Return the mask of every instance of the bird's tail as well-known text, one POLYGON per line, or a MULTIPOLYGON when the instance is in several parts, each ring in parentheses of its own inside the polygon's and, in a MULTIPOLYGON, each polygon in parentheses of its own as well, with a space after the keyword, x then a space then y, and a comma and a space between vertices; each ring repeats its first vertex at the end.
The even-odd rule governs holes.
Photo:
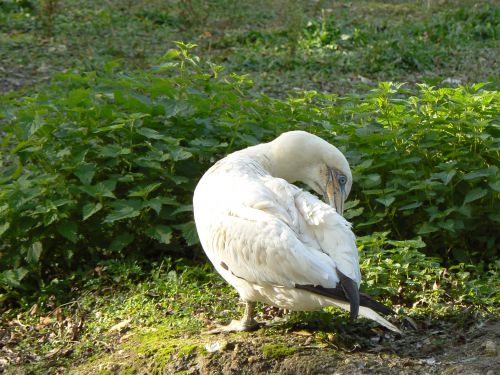
POLYGON ((350 300, 352 293, 346 293, 346 289, 340 284, 335 288, 325 288, 320 286, 308 285, 295 285, 296 288, 305 290, 327 297, 331 304, 339 307, 347 311, 351 312, 351 319, 355 318, 358 314, 369 319, 376 321, 381 325, 393 331, 401 334, 401 331, 395 326, 380 315, 379 313, 387 315, 394 314, 393 310, 381 303, 371 298, 365 294, 359 293, 359 299, 356 307, 355 316, 353 316, 352 303, 350 300))
POLYGON ((376 312, 370 308, 364 306, 360 306, 359 311, 359 315, 372 320, 389 329, 400 334, 402 333, 397 327, 388 321, 376 312))
MULTIPOLYGON (((371 307, 364 306, 363 301, 359 308, 359 315, 372 320, 376 322, 390 330, 397 333, 402 334, 402 332, 394 325, 380 315, 371 307)), ((331 304, 350 312, 350 304, 346 302, 331 298, 330 297, 331 304)), ((380 308, 375 308, 382 313, 387 313, 392 310, 380 303, 370 299, 370 300, 383 307, 382 312, 380 308)), ((361 302, 363 299, 361 297, 361 302)), ((363 295, 361 296, 368 297, 363 295)))

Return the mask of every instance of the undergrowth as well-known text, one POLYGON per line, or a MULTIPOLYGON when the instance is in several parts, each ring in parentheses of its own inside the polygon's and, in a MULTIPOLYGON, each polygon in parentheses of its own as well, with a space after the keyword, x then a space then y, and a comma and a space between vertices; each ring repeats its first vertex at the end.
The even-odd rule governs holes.
POLYGON ((223 72, 222 66, 204 62, 190 52, 193 45, 178 43, 179 49, 169 51, 153 69, 132 75, 124 75, 111 65, 103 72, 59 74, 49 91, 20 98, 3 100, 4 118, 0 183, 0 251, 0 286, 4 289, 3 300, 40 289, 69 270, 103 260, 138 255, 155 258, 167 254, 194 257, 199 251, 191 210, 192 193, 199 177, 217 159, 237 149, 270 139, 285 130, 302 129, 315 133, 339 147, 351 162, 355 182, 346 216, 354 222, 357 235, 369 235, 375 231, 388 231, 388 239, 405 240, 421 236, 426 245, 424 253, 440 258, 446 266, 474 261, 486 271, 498 250, 499 195, 498 158, 499 150, 498 93, 479 85, 452 89, 421 86, 418 92, 406 92, 402 84, 384 83, 365 95, 339 96, 308 91, 295 93, 284 101, 250 92, 251 82, 244 76, 223 72))

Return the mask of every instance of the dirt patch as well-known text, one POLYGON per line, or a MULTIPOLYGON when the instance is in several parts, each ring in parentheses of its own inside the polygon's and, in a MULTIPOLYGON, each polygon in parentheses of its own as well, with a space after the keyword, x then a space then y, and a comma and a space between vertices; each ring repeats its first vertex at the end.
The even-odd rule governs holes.
POLYGON ((104 371, 119 373, 132 370, 139 374, 159 373, 166 374, 180 373, 198 375, 225 374, 244 375, 249 374, 388 374, 491 375, 500 374, 500 320, 496 318, 488 320, 481 319, 460 330, 455 323, 438 322, 428 325, 421 322, 417 323, 417 330, 407 329, 402 336, 373 328, 366 328, 366 332, 351 332, 353 336, 351 341, 342 334, 319 332, 302 328, 263 329, 250 333, 220 335, 214 336, 189 333, 157 335, 153 341, 144 341, 147 336, 125 340, 125 347, 70 372, 86 374, 90 371, 104 371))

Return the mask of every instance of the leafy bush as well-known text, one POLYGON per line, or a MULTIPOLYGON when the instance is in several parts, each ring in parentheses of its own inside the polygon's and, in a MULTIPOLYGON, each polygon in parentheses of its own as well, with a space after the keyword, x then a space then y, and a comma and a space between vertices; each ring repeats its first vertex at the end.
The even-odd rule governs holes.
POLYGON ((49 90, 20 100, 4 97, 2 155, 0 159, 0 286, 6 290, 23 287, 29 289, 68 270, 109 259, 128 256, 155 257, 175 253, 190 257, 197 241, 191 214, 191 196, 198 178, 217 159, 234 150, 269 139, 286 130, 299 128, 314 132, 337 145, 345 152, 354 169, 355 184, 347 216, 355 222, 358 234, 369 234, 374 231, 389 231, 392 238, 402 240, 421 235, 427 244, 427 253, 451 261, 473 258, 489 262, 496 254, 499 204, 498 151, 498 93, 484 90, 480 84, 470 88, 438 89, 422 86, 416 96, 404 91, 400 85, 383 82, 377 90, 362 96, 353 95, 346 97, 308 92, 298 94, 284 101, 250 93, 251 84, 245 76, 223 74, 220 66, 201 62, 188 51, 193 46, 179 43, 179 49, 168 52, 155 69, 127 76, 117 72, 117 67, 109 63, 105 72, 80 74, 66 73, 58 75, 49 90))
POLYGON ((498 285, 500 266, 500 262, 491 263, 490 268, 484 271, 480 265, 467 265, 463 263, 447 268, 441 266, 439 257, 426 257, 421 251, 427 245, 419 238, 414 240, 396 241, 387 239, 389 232, 376 232, 368 236, 359 237, 358 241, 361 252, 361 259, 360 263, 363 274, 362 289, 367 288, 370 295, 389 298, 393 303, 417 306, 432 306, 439 303, 451 303, 459 305, 464 303, 495 306, 499 304, 498 285))
POLYGON ((332 109, 340 118, 340 122, 343 126, 337 138, 344 139, 346 146, 348 158, 354 166, 356 186, 354 196, 359 202, 351 216, 363 233, 370 233, 374 230, 389 230, 395 238, 406 239, 421 235, 428 246, 429 254, 464 262, 472 259, 483 259, 488 262, 497 256, 498 244, 499 200, 500 183, 498 163, 499 158, 498 93, 482 90, 480 84, 468 88, 440 89, 421 85, 418 97, 404 93, 400 85, 381 83, 378 89, 358 100, 352 97, 336 101, 332 109))
POLYGON ((197 58, 188 54, 189 45, 180 44, 182 50, 169 52, 156 70, 132 77, 112 73, 112 65, 102 76, 95 73, 59 75, 48 92, 23 98, 8 111, 2 146, 7 153, 2 158, 0 204, 1 267, 4 271, 0 277, 1 286, 12 288, 20 287, 21 280, 28 274, 43 279, 49 276, 39 272, 48 268, 62 271, 110 257, 121 257, 134 252, 145 257, 167 251, 180 252, 197 241, 191 214, 192 193, 197 180, 215 159, 230 151, 259 141, 266 133, 265 126, 257 126, 258 120, 273 108, 271 103, 262 112, 251 95, 245 94, 246 78, 235 75, 218 79, 219 67, 211 64, 206 72, 199 67, 197 58))

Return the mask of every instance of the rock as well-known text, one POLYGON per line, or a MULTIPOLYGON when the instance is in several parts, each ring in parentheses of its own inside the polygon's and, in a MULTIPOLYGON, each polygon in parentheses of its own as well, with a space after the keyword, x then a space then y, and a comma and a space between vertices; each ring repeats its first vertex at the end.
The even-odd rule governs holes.
POLYGON ((497 354, 497 346, 495 342, 491 340, 486 340, 483 345, 484 347, 484 351, 485 355, 490 356, 496 356, 497 354))
POLYGON ((129 326, 132 320, 132 318, 128 318, 118 323, 111 327, 108 331, 108 333, 116 332, 120 332, 124 331, 129 328, 129 326))

